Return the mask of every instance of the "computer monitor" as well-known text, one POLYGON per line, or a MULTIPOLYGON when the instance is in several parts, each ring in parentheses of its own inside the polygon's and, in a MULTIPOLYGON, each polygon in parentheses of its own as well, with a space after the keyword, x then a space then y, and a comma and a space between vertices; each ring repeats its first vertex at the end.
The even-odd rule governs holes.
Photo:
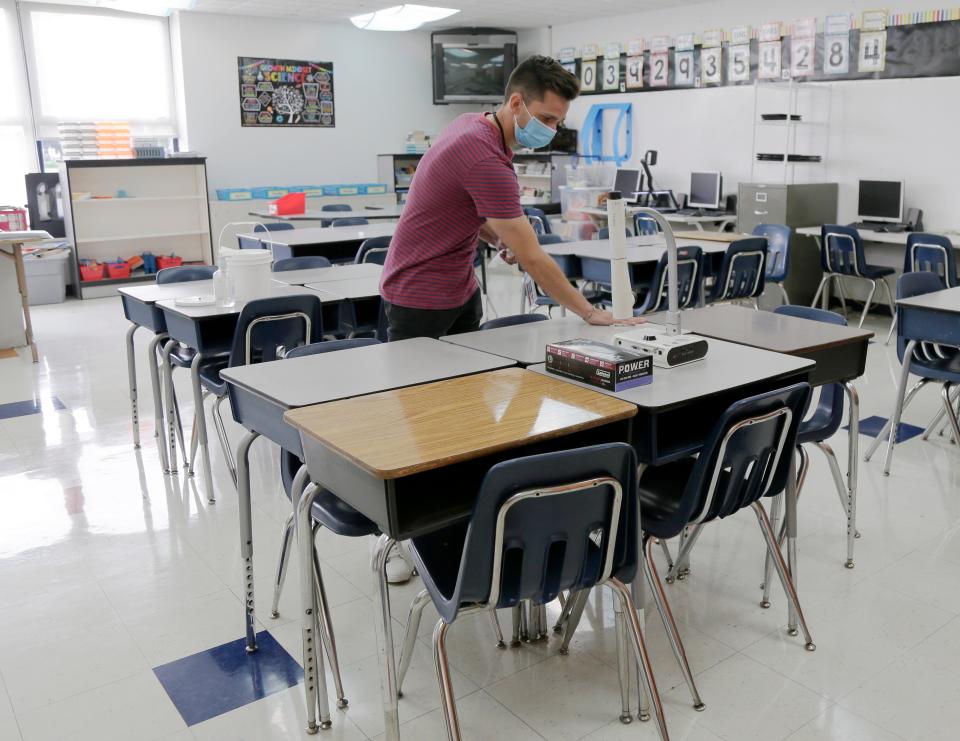
POLYGON ((632 200, 640 189, 640 170, 632 169, 617 169, 614 187, 615 191, 620 192, 625 199, 632 200))
POLYGON ((858 198, 858 220, 900 223, 903 218, 903 181, 860 180, 858 198))
POLYGON ((722 185, 722 177, 720 172, 701 171, 691 173, 689 193, 686 206, 693 208, 720 209, 722 185))

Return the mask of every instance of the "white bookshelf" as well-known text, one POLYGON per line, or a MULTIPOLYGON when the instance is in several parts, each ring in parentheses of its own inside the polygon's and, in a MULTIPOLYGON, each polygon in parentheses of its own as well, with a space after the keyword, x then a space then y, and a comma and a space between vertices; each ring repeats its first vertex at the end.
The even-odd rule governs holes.
MULTIPOLYGON (((150 252, 157 256, 175 254, 186 263, 212 263, 210 218, 204 158, 170 158, 166 159, 72 160, 61 163, 60 176, 63 193, 67 236, 75 245, 77 260, 96 260, 101 262, 150 252)), ((80 282, 78 268, 77 283, 81 297, 86 298, 113 295, 119 285, 153 279, 137 271, 128 279, 80 282)))

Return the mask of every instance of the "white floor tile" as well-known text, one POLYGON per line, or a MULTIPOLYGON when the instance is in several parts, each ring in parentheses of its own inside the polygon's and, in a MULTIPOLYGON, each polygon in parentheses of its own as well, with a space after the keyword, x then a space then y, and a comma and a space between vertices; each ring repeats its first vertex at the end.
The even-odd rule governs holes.
POLYGON ((837 705, 835 705, 788 737, 788 741, 901 741, 902 737, 885 730, 837 705))

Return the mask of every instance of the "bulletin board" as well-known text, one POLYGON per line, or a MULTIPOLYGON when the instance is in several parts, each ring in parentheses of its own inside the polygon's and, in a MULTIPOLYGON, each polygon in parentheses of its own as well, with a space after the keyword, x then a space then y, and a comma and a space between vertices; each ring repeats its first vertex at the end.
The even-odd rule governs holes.
POLYGON ((884 11, 865 11, 861 19, 848 14, 800 19, 792 23, 774 22, 755 28, 743 27, 634 40, 625 46, 617 42, 585 45, 582 50, 562 49, 556 58, 581 80, 581 95, 596 95, 744 85, 758 80, 837 81, 952 76, 960 76, 960 8, 893 15, 884 11))
POLYGON ((238 57, 241 126, 259 127, 313 127, 330 128, 335 127, 333 62, 316 62, 282 59, 247 57, 238 57))

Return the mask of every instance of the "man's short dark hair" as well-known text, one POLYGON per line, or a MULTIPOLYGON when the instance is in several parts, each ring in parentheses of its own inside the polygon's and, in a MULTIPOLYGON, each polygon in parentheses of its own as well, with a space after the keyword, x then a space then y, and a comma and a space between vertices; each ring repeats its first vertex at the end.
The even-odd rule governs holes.
POLYGON ((573 100, 578 96, 580 87, 579 79, 567 70, 555 59, 541 55, 534 55, 521 62, 513 71, 508 81, 505 94, 507 99, 515 92, 520 92, 525 100, 543 100, 546 92, 550 91, 567 100, 573 100))

